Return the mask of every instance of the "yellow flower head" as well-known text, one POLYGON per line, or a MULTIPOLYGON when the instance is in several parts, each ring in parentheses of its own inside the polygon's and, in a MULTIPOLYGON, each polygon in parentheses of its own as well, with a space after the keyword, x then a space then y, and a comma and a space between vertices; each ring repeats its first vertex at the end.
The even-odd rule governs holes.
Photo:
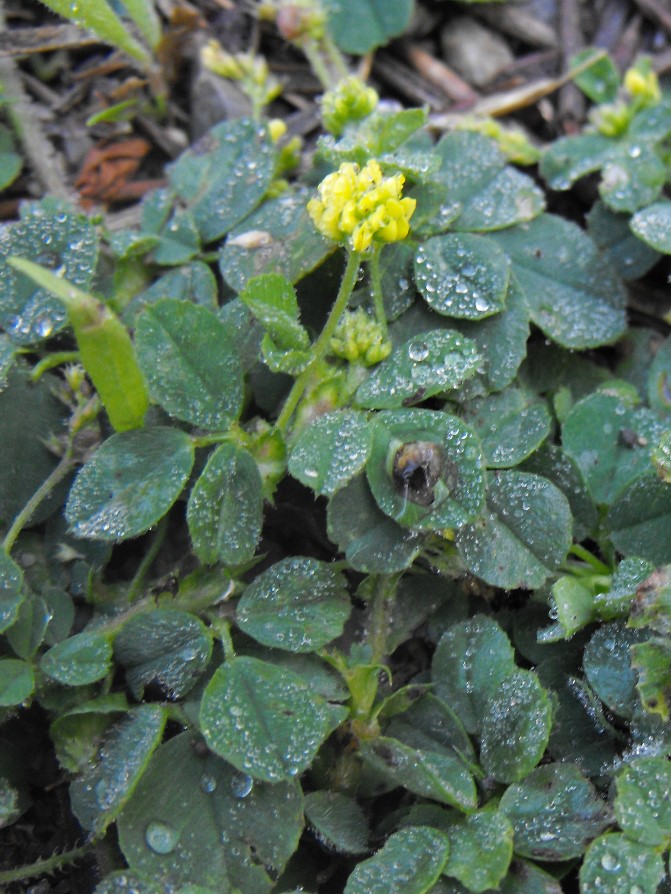
POLYGON ((406 197, 400 197, 405 177, 401 173, 384 178, 377 161, 369 161, 362 170, 354 163, 343 163, 338 171, 327 176, 319 186, 319 198, 315 197, 308 202, 308 211, 317 229, 325 236, 339 242, 346 242, 353 251, 362 252, 368 249, 372 242, 392 242, 404 239, 409 231, 409 221, 416 207, 416 200, 406 197))
POLYGON ((661 99, 661 92, 658 79, 650 64, 650 60, 644 57, 626 71, 624 78, 624 88, 641 107, 647 107, 658 104, 661 99))

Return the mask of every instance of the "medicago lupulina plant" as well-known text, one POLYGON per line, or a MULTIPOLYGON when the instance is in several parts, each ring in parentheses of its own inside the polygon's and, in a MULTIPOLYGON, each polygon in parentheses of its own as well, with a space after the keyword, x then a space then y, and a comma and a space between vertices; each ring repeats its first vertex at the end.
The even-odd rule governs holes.
POLYGON ((95 892, 257 893, 345 889, 346 894, 569 891, 654 894, 665 875, 671 836, 669 567, 671 563, 671 345, 656 329, 627 326, 625 279, 641 278, 670 248, 666 197, 671 106, 643 63, 616 85, 592 117, 597 131, 550 146, 539 167, 556 190, 599 168, 602 198, 590 211, 588 230, 546 210, 544 191, 480 132, 458 130, 432 139, 423 109, 382 109, 372 88, 348 77, 322 100, 325 134, 300 177, 288 173, 299 149, 275 122, 225 121, 168 168, 168 185, 145 198, 139 229, 117 233, 52 198, 25 204, 20 219, 0 234, 0 358, 6 383, 0 395, 0 516, 3 521, 0 692, 6 738, 24 759, 3 762, 2 817, 7 826, 21 818, 31 794, 24 767, 46 744, 20 736, 27 705, 49 718, 50 738, 87 844, 38 865, 0 873, 6 884, 104 848, 117 858, 95 892), (613 165, 637 177, 634 142, 660 174, 659 188, 621 205, 613 165), (572 139, 600 146, 589 168, 570 166, 584 153, 572 139))

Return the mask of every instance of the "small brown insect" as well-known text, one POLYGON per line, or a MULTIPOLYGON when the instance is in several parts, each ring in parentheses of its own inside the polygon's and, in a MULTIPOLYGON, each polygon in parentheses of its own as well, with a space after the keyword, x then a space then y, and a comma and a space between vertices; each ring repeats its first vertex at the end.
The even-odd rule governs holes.
POLYGON ((444 464, 442 449, 436 443, 425 441, 413 441, 402 445, 397 451, 393 459, 392 477, 397 490, 409 501, 422 506, 430 506, 435 500, 435 487, 441 477, 444 464))

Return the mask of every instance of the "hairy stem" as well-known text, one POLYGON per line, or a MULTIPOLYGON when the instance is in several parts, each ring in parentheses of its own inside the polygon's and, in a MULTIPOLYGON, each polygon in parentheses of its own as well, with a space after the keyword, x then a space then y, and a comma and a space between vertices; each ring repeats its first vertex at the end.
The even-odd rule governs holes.
POLYGON ((0 871, 0 884, 6 884, 51 873, 84 857, 92 852, 92 845, 85 845, 61 854, 54 854, 52 857, 37 861, 31 864, 7 870, 0 871))

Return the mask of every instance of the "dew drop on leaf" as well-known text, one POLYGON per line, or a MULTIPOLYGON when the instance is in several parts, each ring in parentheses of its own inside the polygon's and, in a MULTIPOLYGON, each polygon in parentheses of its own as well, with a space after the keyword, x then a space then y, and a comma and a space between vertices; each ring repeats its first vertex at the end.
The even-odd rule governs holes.
POLYGON ((232 793, 235 797, 242 799, 246 797, 251 793, 253 786, 253 778, 246 774, 238 772, 233 774, 230 784, 232 793))
POLYGON ((152 821, 147 827, 145 834, 146 843, 151 850, 158 854, 170 854, 175 848, 179 838, 179 833, 172 827, 164 823, 157 821, 152 821))

